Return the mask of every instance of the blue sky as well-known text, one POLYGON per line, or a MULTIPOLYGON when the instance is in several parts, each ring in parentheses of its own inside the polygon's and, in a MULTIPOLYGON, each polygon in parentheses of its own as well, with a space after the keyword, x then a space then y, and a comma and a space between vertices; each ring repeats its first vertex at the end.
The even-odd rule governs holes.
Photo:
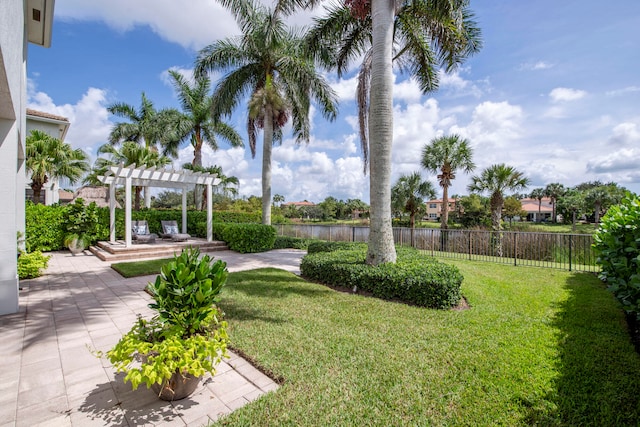
MULTIPOLYGON (((402 174, 420 171, 420 151, 433 137, 456 132, 470 140, 478 173, 494 163, 506 163, 525 173, 533 182, 529 189, 557 181, 569 187, 589 180, 615 181, 633 191, 640 192, 640 52, 640 3, 636 0, 565 0, 510 1, 470 0, 483 34, 484 48, 453 74, 441 76, 440 91, 422 96, 409 76, 395 74, 394 103, 393 182, 402 174)), ((51 49, 29 45, 28 71, 28 107, 68 117, 72 125, 65 141, 92 154, 105 142, 115 120, 105 109, 114 102, 125 102, 138 107, 143 90, 158 108, 179 106, 166 74, 169 68, 189 74, 198 50, 216 40, 238 33, 232 17, 213 0, 193 0, 186 2, 147 0, 57 0, 51 49)), ((351 73, 339 81, 333 73, 326 76, 340 97, 340 116, 332 124, 313 113, 312 139, 308 145, 295 146, 288 132, 273 153, 272 194, 284 194, 286 201, 322 201, 325 197, 369 199, 368 176, 363 176, 355 114, 355 75, 356 63, 351 73)), ((261 154, 252 160, 247 149, 231 149, 223 144, 218 152, 205 151, 204 163, 221 165, 226 175, 239 177, 241 196, 260 195, 261 154)), ((465 194, 470 177, 460 171, 449 194, 465 194)), ((229 120, 240 132, 246 127, 243 105, 229 120)), ((192 149, 184 147, 175 163, 176 168, 192 159, 192 149)), ((291 18, 292 25, 305 25, 311 22, 309 12, 291 18)), ((437 183, 434 176, 422 170, 423 177, 437 183)))

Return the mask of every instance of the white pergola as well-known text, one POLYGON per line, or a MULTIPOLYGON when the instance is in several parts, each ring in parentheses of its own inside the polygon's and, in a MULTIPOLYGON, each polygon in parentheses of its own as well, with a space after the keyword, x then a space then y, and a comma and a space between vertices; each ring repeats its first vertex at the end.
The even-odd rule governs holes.
POLYGON ((98 176, 99 181, 109 186, 110 228, 110 242, 116 242, 115 229, 115 191, 116 185, 125 185, 125 246, 130 248, 132 239, 131 214, 131 190, 133 186, 145 187, 145 201, 148 207, 149 199, 148 187, 177 188, 182 189, 182 216, 181 233, 187 233, 187 189, 196 185, 206 185, 207 203, 207 241, 212 241, 212 186, 220 184, 220 180, 216 174, 169 170, 157 168, 136 167, 135 163, 126 167, 122 164, 118 166, 111 166, 104 176, 98 176))

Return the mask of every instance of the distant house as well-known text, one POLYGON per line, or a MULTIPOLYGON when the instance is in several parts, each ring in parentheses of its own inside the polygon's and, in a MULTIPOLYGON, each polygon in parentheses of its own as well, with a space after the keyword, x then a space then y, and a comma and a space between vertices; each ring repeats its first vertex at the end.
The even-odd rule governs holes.
POLYGON ((59 204, 66 204, 70 203, 73 199, 74 197, 74 193, 66 190, 59 189, 58 191, 59 199, 59 204))
MULTIPOLYGON (((80 198, 82 199, 85 205, 95 202, 98 207, 109 207, 109 188, 100 186, 84 186, 77 189, 73 194, 72 202, 80 198)), ((116 201, 116 207, 119 208, 121 207, 116 201)))
POLYGON ((522 209, 527 212, 527 216, 526 221, 541 222, 551 221, 553 214, 553 207, 551 203, 551 199, 547 197, 542 198, 539 212, 539 203, 538 199, 526 198, 520 200, 522 205, 522 209))
POLYGON ((305 200, 304 201, 298 202, 290 202, 282 203, 282 207, 292 206, 297 208, 310 207, 316 206, 317 205, 313 203, 305 200))
MULTIPOLYGON (((425 203, 427 208, 426 213, 426 218, 430 220, 437 220, 440 218, 442 210, 443 199, 433 199, 425 203)), ((456 199, 452 198, 448 198, 448 212, 455 212, 456 203, 456 199)))
MULTIPOLYGON (((31 109, 26 109, 26 126, 27 136, 33 130, 39 130, 47 134, 64 142, 70 123, 67 118, 31 109)), ((48 205, 59 203, 59 183, 57 179, 50 179, 43 187, 41 193, 39 202, 48 205)), ((33 201, 33 192, 30 186, 31 181, 28 175, 25 190, 25 199, 33 201)))

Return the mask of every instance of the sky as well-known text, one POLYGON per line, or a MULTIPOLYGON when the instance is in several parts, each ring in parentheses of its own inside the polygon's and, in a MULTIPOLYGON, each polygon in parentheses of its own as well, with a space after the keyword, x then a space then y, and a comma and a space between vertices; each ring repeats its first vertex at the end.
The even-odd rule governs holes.
MULTIPOLYGON (((469 140, 477 169, 469 175, 459 171, 448 194, 466 195, 471 176, 494 164, 504 163, 524 173, 532 182, 527 191, 556 181, 570 187, 587 181, 615 182, 640 194, 640 2, 636 0, 562 0, 511 1, 470 0, 470 6, 482 31, 483 48, 451 74, 441 73, 439 91, 423 95, 411 77, 395 72, 394 93, 394 136, 392 156, 392 184, 402 175, 419 171, 442 195, 434 175, 420 168, 421 149, 434 138, 455 133, 469 140)), ((52 44, 49 49, 29 44, 27 71, 29 108, 67 117, 71 123, 65 142, 86 151, 94 161, 97 149, 107 141, 111 127, 121 119, 110 116, 106 107, 121 101, 139 108, 143 91, 157 108, 180 107, 167 73, 171 68, 190 76, 198 51, 217 40, 240 33, 231 15, 214 0, 191 0, 187 2, 167 0, 56 0, 52 44)), ((313 111, 310 144, 297 145, 286 128, 282 145, 274 148, 272 158, 272 194, 282 194, 287 202, 307 200, 318 203, 330 195, 338 199, 360 199, 369 204, 369 175, 364 175, 357 128, 355 92, 358 63, 352 64, 351 71, 340 80, 334 73, 323 73, 340 98, 338 119, 330 123, 313 111)), ((204 150, 203 165, 220 165, 225 175, 240 178, 240 196, 261 195, 261 144, 253 160, 248 148, 231 148, 221 141, 219 151, 204 150)), ((246 103, 228 121, 246 138, 246 103)), ((176 169, 194 158, 191 147, 187 144, 173 164, 176 169)), ((292 26, 310 25, 312 12, 303 12, 289 19, 292 26)))

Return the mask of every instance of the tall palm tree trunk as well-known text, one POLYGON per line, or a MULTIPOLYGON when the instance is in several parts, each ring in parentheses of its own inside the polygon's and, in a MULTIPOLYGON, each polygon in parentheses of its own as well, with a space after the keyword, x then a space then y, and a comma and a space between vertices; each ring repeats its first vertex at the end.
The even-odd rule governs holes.
POLYGON ((262 223, 266 225, 271 225, 271 158, 273 143, 273 111, 271 105, 267 104, 264 108, 263 150, 262 169, 262 223))
POLYGON ((33 201, 35 204, 39 204, 40 202, 41 191, 43 187, 43 185, 39 182, 32 182, 31 186, 33 193, 33 201))
POLYGON ((448 227, 448 186, 444 185, 446 186, 443 186, 443 197, 441 215, 441 229, 447 229, 448 227))
POLYGON ((502 237, 501 216, 503 203, 504 201, 501 195, 497 195, 493 194, 491 198, 491 207, 492 231, 495 233, 492 238, 493 242, 494 252, 496 256, 503 257, 502 237))
POLYGON ((371 8, 372 22, 372 54, 369 125, 370 157, 370 231, 366 264, 375 265, 396 261, 396 253, 394 243, 391 216, 391 153, 393 138, 393 106, 392 87, 393 83, 392 62, 394 0, 372 0, 371 8))
POLYGON ((192 162, 192 166, 202 166, 202 150, 203 142, 199 126, 194 129, 194 137, 195 141, 194 150, 194 158, 192 162))
POLYGON ((541 222, 542 218, 541 217, 541 199, 539 199, 539 207, 537 221, 535 222, 541 222))

